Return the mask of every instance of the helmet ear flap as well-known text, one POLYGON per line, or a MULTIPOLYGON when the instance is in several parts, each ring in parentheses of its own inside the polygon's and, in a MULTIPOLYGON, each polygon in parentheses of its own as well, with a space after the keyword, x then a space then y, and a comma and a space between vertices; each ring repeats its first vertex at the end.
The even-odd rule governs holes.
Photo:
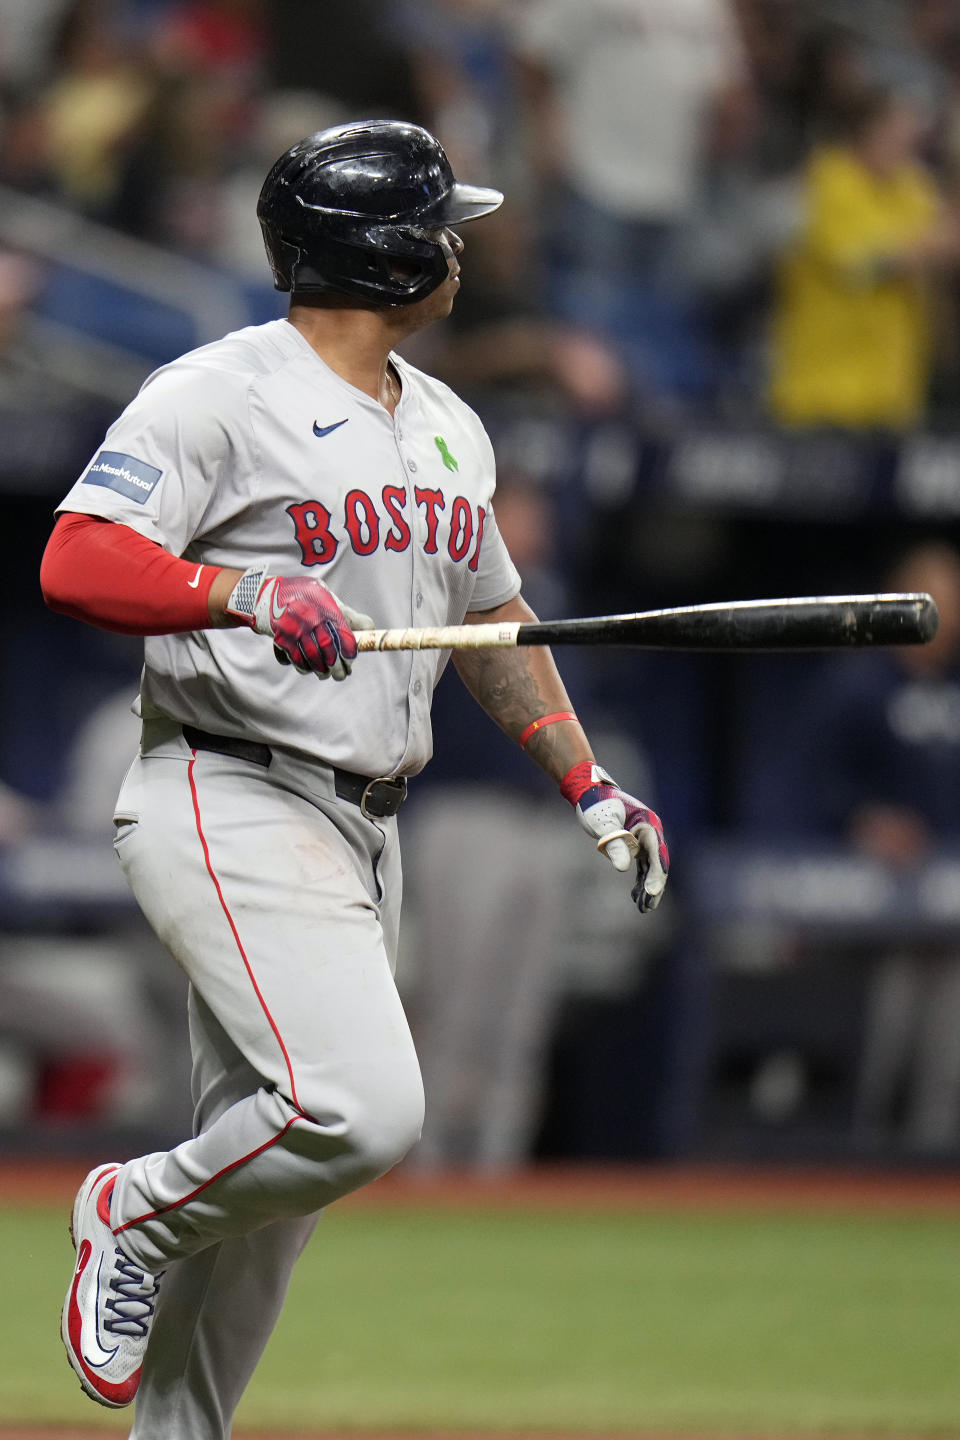
POLYGON ((441 246, 411 239, 392 227, 382 227, 377 244, 372 244, 369 226, 360 241, 328 234, 315 257, 312 246, 298 249, 287 288, 302 295, 336 292, 353 296, 376 306, 387 307, 410 304, 424 298, 441 284, 448 274, 448 262, 441 246))
POLYGON ((267 253, 274 276, 275 288, 279 291, 291 291, 293 287, 293 279, 296 266, 301 254, 300 247, 291 244, 274 232, 265 221, 261 220, 261 228, 267 253))

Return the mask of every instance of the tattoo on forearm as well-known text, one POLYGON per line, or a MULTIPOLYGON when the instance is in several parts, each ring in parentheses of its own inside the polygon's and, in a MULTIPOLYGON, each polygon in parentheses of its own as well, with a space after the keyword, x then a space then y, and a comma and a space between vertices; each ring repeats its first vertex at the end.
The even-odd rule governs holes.
MULTIPOLYGON (((517 651, 461 651, 455 658, 456 668, 470 692, 485 711, 509 735, 516 741, 531 721, 543 715, 573 709, 549 651, 532 649, 517 651)), ((550 775, 558 779, 574 764, 593 756, 578 723, 562 722, 537 732, 527 745, 527 754, 550 775)))
POLYGON ((488 714, 510 734, 517 737, 533 717, 545 712, 547 702, 538 678, 530 670, 525 657, 511 656, 498 658, 498 663, 478 666, 477 687, 473 693, 488 714))

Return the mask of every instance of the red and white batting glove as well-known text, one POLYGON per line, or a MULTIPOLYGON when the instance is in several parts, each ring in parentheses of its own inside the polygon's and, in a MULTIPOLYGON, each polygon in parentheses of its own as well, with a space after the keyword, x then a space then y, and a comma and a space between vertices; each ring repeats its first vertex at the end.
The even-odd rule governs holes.
POLYGON ((659 903, 665 888, 669 867, 669 856, 660 819, 657 814, 618 787, 609 775, 594 762, 583 762, 570 769, 561 782, 561 793, 575 808, 582 827, 598 841, 597 848, 604 853, 618 871, 628 871, 634 858, 637 866, 637 881, 630 895, 642 913, 655 909, 659 903))
POLYGON ((350 672, 358 651, 353 631, 375 628, 370 617, 345 605, 320 581, 309 577, 276 577, 261 566, 245 570, 226 602, 225 612, 249 625, 257 633, 272 636, 277 661, 292 665, 301 673, 314 673, 321 679, 343 680, 350 672))

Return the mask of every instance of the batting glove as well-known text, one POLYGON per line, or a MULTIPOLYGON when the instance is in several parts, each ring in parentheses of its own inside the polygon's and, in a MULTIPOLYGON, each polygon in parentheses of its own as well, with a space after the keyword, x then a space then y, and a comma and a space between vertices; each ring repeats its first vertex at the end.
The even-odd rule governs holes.
POLYGON ((345 605, 319 580, 306 577, 276 577, 261 566, 246 569, 228 599, 224 612, 246 623, 257 633, 272 636, 277 661, 284 664, 291 664, 301 673, 314 673, 321 679, 343 680, 350 672, 358 651, 353 631, 375 628, 370 617, 345 605))
POLYGON ((627 871, 636 859, 637 879, 630 895, 642 913, 656 909, 665 888, 669 867, 669 856, 660 819, 653 811, 619 788, 609 775, 593 762, 582 762, 568 771, 561 783, 561 793, 575 808, 582 827, 597 840, 597 848, 604 853, 618 871, 627 871))

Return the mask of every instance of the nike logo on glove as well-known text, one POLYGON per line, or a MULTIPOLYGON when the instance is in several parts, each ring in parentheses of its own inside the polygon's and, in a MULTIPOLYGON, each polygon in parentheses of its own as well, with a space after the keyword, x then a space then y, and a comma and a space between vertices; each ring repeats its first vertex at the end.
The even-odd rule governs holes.
POLYGON ((340 421, 324 427, 319 426, 315 420, 313 425, 313 432, 319 438, 323 438, 331 433, 347 422, 349 417, 340 421))
POLYGON ((201 574, 204 567, 202 562, 198 567, 195 575, 193 579, 187 582, 188 588, 198 588, 201 574))

